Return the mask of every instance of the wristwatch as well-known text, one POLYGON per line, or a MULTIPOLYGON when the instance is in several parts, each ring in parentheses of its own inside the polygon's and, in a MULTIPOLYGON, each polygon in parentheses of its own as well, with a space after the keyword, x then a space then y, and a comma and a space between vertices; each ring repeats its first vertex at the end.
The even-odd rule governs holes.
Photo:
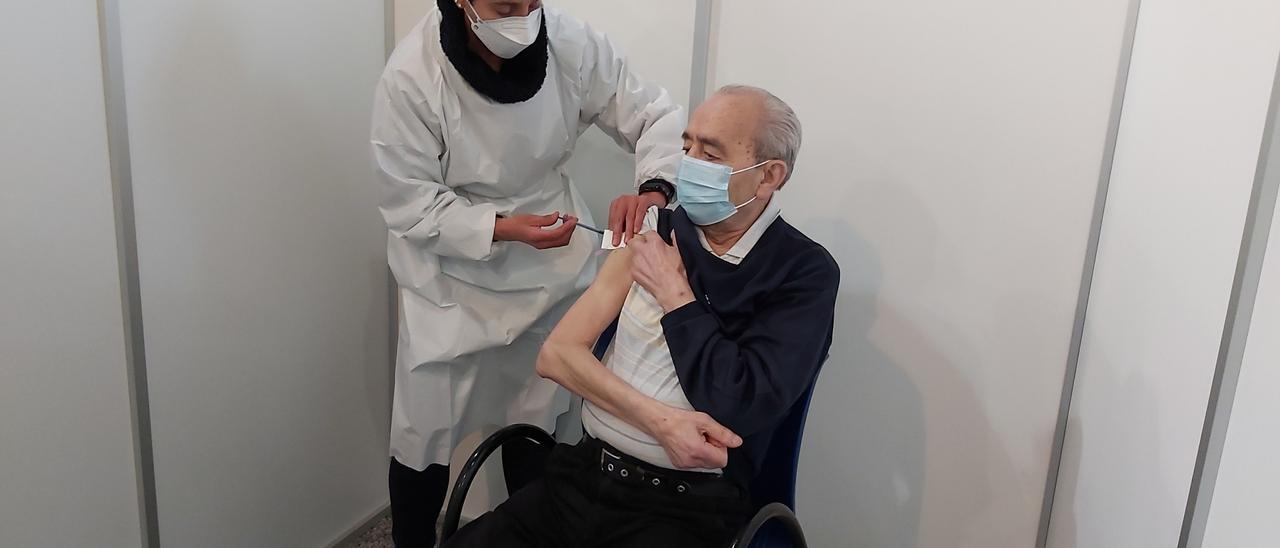
POLYGON ((662 179, 651 179, 641 184, 638 188, 638 193, 643 194, 651 192, 659 192, 664 196, 668 204, 673 203, 675 196, 675 190, 672 184, 662 179))

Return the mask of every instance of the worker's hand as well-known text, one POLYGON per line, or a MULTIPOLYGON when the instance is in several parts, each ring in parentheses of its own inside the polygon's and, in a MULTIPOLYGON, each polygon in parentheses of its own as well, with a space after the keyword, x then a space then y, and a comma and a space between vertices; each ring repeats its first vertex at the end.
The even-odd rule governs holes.
POLYGON ((690 286, 682 259, 674 235, 672 239, 673 245, 667 245, 658 234, 651 232, 637 235, 629 241, 628 248, 632 249, 632 259, 631 266, 633 279, 652 295, 666 312, 671 312, 695 300, 690 286))
POLYGON ((652 433, 662 446, 675 467, 679 469, 705 469, 724 468, 728 462, 728 449, 739 447, 742 443, 742 439, 726 427, 720 424, 705 413, 678 409, 665 405, 666 409, 651 427, 652 433))
POLYGON ((617 247, 622 243, 627 242, 642 228, 645 215, 651 206, 665 207, 667 203, 665 196, 659 192, 647 192, 639 195, 623 195, 613 201, 610 207, 608 227, 613 233, 613 246, 617 247))
POLYGON ((493 240, 498 241, 519 241, 538 249, 546 249, 562 247, 568 244, 579 219, 572 216, 566 216, 565 221, 561 226, 554 228, 547 228, 556 224, 560 217, 559 211, 546 215, 534 215, 524 214, 497 218, 495 222, 493 240))

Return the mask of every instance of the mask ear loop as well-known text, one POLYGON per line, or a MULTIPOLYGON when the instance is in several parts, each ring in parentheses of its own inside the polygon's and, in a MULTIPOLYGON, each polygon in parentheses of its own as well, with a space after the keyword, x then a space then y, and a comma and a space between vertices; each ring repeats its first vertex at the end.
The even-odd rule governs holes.
POLYGON ((766 160, 752 166, 735 171, 731 171, 730 175, 735 175, 744 172, 752 170, 764 165, 774 160, 766 160))
MULTIPOLYGON (((753 166, 736 171, 731 172, 731 175, 753 170, 774 160, 765 160, 753 166)), ((755 201, 759 196, 754 196, 746 202, 734 206, 735 212, 755 201)))
POLYGON ((467 6, 462 8, 466 12, 469 8, 471 17, 473 18, 472 25, 473 29, 476 29, 484 23, 486 22, 481 19, 477 12, 476 12, 471 0, 459 0, 458 4, 461 8, 464 4, 467 6))

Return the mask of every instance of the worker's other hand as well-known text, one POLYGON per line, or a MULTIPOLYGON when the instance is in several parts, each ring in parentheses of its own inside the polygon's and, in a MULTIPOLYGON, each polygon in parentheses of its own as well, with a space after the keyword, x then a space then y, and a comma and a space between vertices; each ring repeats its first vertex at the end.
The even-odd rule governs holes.
POLYGON ((695 300, 677 244, 673 234, 672 239, 673 245, 668 245, 655 231, 634 236, 627 245, 632 251, 631 271, 633 279, 654 297, 665 312, 671 312, 695 300))
POLYGON ((561 247, 569 244, 578 221, 577 217, 565 216, 565 222, 559 227, 551 228, 560 218, 559 211, 545 215, 535 215, 525 214, 497 218, 495 222, 493 240, 498 241, 515 241, 524 243, 538 249, 547 249, 561 247))
POLYGON ((728 449, 739 447, 742 443, 742 439, 726 427, 720 424, 705 413, 682 410, 667 406, 667 411, 662 414, 652 429, 654 436, 662 446, 675 467, 679 469, 707 469, 724 468, 728 462, 728 449))
POLYGON ((651 206, 666 207, 667 199, 659 192, 647 192, 639 195, 623 195, 613 201, 610 207, 608 227, 613 233, 613 246, 616 247, 630 240, 643 226, 644 217, 651 206))

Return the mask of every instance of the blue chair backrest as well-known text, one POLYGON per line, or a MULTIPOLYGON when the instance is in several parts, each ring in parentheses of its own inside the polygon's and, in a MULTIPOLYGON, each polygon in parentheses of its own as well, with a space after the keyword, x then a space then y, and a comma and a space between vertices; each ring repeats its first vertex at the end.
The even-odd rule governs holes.
MULTIPOLYGON (((759 473, 749 487, 754 511, 758 511, 769 503, 780 502, 795 511, 795 493, 802 437, 814 388, 812 383, 802 395, 775 431, 759 473)), ((794 546, 790 535, 783 525, 776 521, 771 521, 761 528, 751 542, 750 548, 788 548, 794 546)))
POLYGON ((753 508, 757 509, 774 502, 780 502, 795 511, 795 491, 801 442, 814 387, 812 383, 802 395, 775 431, 759 473, 749 487, 752 497, 753 508))

